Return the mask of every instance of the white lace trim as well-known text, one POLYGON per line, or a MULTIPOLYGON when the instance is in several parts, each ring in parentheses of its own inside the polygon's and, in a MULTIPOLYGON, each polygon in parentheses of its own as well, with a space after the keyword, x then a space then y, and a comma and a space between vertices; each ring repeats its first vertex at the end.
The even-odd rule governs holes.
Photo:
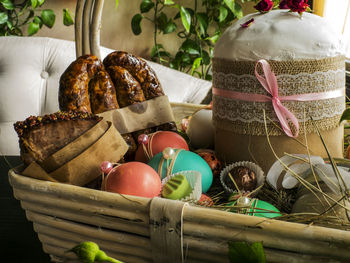
MULTIPOLYGON (((330 70, 326 72, 322 72, 318 71, 311 74, 307 73, 300 73, 295 75, 283 74, 276 76, 279 88, 279 95, 287 95, 311 93, 328 91, 344 87, 345 81, 345 73, 344 69, 339 69, 337 70, 330 70)), ((226 74, 221 72, 216 72, 213 76, 213 86, 217 88, 234 91, 259 94, 266 94, 266 92, 254 75, 245 74, 241 75, 238 75, 230 73, 226 74)))
MULTIPOLYGON (((213 96, 213 119, 224 119, 230 121, 239 121, 245 123, 254 123, 252 122, 264 123, 263 114, 262 115, 263 109, 265 109, 267 116, 274 121, 278 122, 278 120, 272 106, 272 102, 255 102, 237 101, 230 99, 217 96, 213 96)), ((341 115, 345 108, 345 96, 344 96, 333 99, 303 102, 291 101, 283 101, 282 104, 295 115, 299 122, 304 122, 304 111, 308 119, 308 116, 312 116, 314 120, 321 120, 326 118, 330 118, 341 115)))

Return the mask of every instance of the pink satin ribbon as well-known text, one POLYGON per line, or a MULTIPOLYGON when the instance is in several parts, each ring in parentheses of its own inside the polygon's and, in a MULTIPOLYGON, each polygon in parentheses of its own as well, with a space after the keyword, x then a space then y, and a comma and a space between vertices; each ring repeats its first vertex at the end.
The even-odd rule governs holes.
POLYGON ((294 138, 298 136, 299 132, 299 124, 297 119, 294 114, 290 112, 287 108, 282 105, 281 101, 309 101, 329 99, 335 98, 339 97, 344 96, 344 91, 340 89, 326 92, 316 93, 301 94, 286 96, 279 96, 278 91, 278 86, 276 77, 274 73, 272 72, 269 63, 263 59, 258 61, 255 67, 255 75, 258 80, 264 88, 271 96, 259 94, 245 93, 237 92, 215 88, 213 88, 213 94, 222 97, 229 98, 237 100, 257 102, 266 102, 271 101, 275 112, 280 123, 282 128, 287 136, 294 138), (264 74, 264 76, 262 76, 258 73, 257 69, 260 64, 264 74), (288 120, 295 126, 296 130, 294 135, 292 131, 288 120))

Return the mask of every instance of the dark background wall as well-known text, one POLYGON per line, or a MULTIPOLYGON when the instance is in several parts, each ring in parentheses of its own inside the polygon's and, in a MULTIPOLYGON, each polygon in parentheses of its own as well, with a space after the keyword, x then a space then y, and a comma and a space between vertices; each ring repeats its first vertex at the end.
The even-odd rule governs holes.
MULTIPOLYGON (((27 220, 24 211, 20 206, 20 202, 13 197, 12 187, 10 186, 7 175, 9 168, 4 156, 0 156, 0 262, 8 263, 12 262, 15 263, 29 263, 33 262, 38 263, 46 263, 50 262, 49 256, 42 251, 42 247, 36 233, 34 232, 32 223, 27 220)), ((5 158, 14 167, 20 164, 19 157, 12 157, 14 156, 5 158)))

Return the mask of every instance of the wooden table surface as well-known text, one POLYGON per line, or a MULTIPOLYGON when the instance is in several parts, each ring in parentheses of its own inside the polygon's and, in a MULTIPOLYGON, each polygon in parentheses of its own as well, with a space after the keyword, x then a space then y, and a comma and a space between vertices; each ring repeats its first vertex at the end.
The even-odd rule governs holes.
MULTIPOLYGON (((20 207, 20 202, 14 198, 12 188, 9 183, 7 174, 9 167, 5 160, 4 156, 0 156, 0 262, 29 263, 33 262, 38 263, 46 263, 50 262, 49 256, 43 252, 41 244, 35 232, 34 233, 32 222, 29 222, 26 218, 24 210, 20 207)), ((14 167, 20 164, 19 157, 6 157, 10 164, 14 167)))

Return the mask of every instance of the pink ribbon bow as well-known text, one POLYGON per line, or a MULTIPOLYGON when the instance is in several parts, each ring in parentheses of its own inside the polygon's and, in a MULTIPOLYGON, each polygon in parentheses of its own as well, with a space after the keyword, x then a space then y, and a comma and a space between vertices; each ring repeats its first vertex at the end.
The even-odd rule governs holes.
POLYGON ((271 70, 270 66, 267 61, 262 59, 258 61, 255 67, 255 75, 261 84, 264 88, 272 97, 267 97, 272 100, 272 104, 275 112, 280 123, 282 128, 287 136, 294 138, 298 136, 299 132, 299 125, 298 120, 293 113, 290 112, 287 108, 282 105, 281 100, 283 100, 280 96, 279 98, 277 80, 275 74, 271 70), (265 78, 258 73, 257 69, 260 63, 264 73, 265 78), (294 136, 290 125, 288 121, 289 119, 296 129, 296 134, 295 132, 294 136))
POLYGON ((278 86, 276 77, 274 73, 272 72, 269 63, 263 59, 258 61, 255 67, 255 75, 258 80, 264 88, 271 96, 264 95, 260 94, 255 94, 238 92, 216 88, 213 88, 213 94, 216 95, 237 100, 249 101, 258 102, 265 102, 272 101, 273 108, 281 125, 282 128, 287 135, 294 138, 298 136, 299 132, 299 124, 297 119, 294 114, 290 112, 287 108, 282 105, 281 101, 309 101, 329 99, 335 98, 339 97, 344 96, 344 90, 340 89, 317 93, 313 93, 301 94, 285 96, 279 96, 278 91, 278 86), (263 70, 264 76, 262 76, 258 73, 257 69, 260 64, 263 70), (296 130, 294 135, 292 131, 288 120, 295 126, 296 130))

